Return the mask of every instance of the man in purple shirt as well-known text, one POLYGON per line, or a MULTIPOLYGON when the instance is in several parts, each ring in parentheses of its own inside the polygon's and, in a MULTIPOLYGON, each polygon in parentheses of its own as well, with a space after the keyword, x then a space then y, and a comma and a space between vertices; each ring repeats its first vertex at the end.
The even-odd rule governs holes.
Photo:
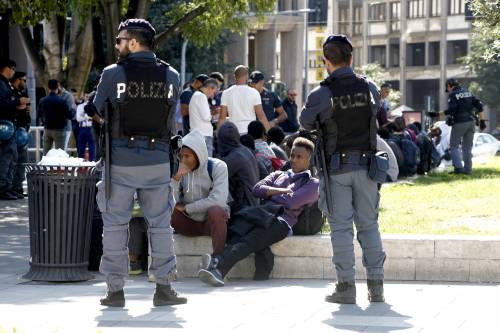
POLYGON ((291 170, 274 172, 256 184, 253 189, 253 195, 262 199, 266 203, 283 206, 283 213, 273 219, 268 228, 256 225, 237 241, 227 246, 222 254, 212 257, 204 255, 201 262, 209 264, 199 271, 199 278, 204 282, 213 286, 224 286, 224 277, 237 262, 245 258, 252 253, 261 251, 292 234, 292 227, 297 223, 298 218, 304 207, 318 200, 319 181, 311 176, 309 169, 311 159, 314 149, 314 145, 311 141, 304 138, 297 138, 293 144, 290 158, 291 170))

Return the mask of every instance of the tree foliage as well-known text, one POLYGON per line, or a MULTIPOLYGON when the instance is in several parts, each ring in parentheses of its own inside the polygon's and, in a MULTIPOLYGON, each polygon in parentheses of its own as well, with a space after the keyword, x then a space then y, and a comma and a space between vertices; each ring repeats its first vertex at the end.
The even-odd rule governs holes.
POLYGON ((469 0, 469 5, 474 15, 474 39, 482 41, 483 46, 481 58, 487 63, 500 62, 500 2, 493 0, 469 0))
POLYGON ((474 28, 471 43, 471 51, 468 56, 463 59, 463 64, 467 67, 470 72, 475 74, 476 78, 472 80, 469 88, 481 99, 487 104, 493 107, 500 106, 500 86, 499 82, 500 72, 500 4, 496 1, 472 0, 469 5, 474 14, 474 28))
POLYGON ((157 37, 157 41, 161 44, 165 39, 178 32, 182 32, 183 37, 189 40, 197 46, 211 45, 224 30, 233 32, 240 31, 246 26, 245 18, 251 15, 262 19, 265 13, 272 11, 276 5, 276 0, 206 0, 174 1, 165 1, 170 3, 170 8, 164 14, 170 22, 166 30, 162 31, 157 37))
POLYGON ((99 0, 0 0, 0 13, 10 9, 14 23, 25 27, 36 24, 43 20, 52 16, 61 16, 65 17, 68 13, 70 11, 83 17, 88 15, 88 9, 97 4, 99 0))
MULTIPOLYGON (((369 63, 355 69, 356 73, 358 73, 367 77, 370 79, 380 88, 382 84, 386 81, 386 77, 388 77, 388 73, 386 73, 378 63, 369 63)), ((394 90, 396 89, 392 89, 388 97, 392 108, 397 108, 400 104, 400 99, 401 95, 400 91, 394 90)))
POLYGON ((83 89, 91 68, 94 44, 98 53, 106 49, 105 62, 109 64, 116 60, 114 40, 119 21, 131 17, 147 17, 152 2, 162 5, 163 11, 156 11, 149 16, 150 20, 160 22, 156 25, 158 46, 174 46, 169 42, 175 37, 179 41, 179 35, 190 41, 190 48, 195 47, 199 49, 203 47, 218 44, 216 49, 209 50, 205 63, 210 60, 210 56, 216 50, 218 61, 222 59, 220 45, 224 42, 220 38, 224 31, 237 32, 246 26, 246 17, 255 16, 261 20, 266 13, 274 9, 277 0, 127 0, 0 0, 0 13, 8 11, 11 16, 11 23, 21 26, 22 43, 36 70, 37 76, 42 84, 50 77, 55 77, 65 82, 67 86, 83 89), (37 50, 27 27, 43 22, 44 39, 42 47, 37 50), (93 16, 99 18, 104 38, 104 43, 95 44, 96 35, 92 32, 96 25, 91 22, 93 16), (64 24, 66 17, 72 17, 71 24, 64 24))

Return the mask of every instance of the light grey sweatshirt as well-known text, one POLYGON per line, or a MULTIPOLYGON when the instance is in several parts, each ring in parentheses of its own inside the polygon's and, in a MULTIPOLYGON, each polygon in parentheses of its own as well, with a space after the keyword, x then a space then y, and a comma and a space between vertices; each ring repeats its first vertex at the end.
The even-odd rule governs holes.
POLYGON ((186 212, 193 220, 201 222, 207 220, 207 212, 210 207, 217 206, 224 208, 229 212, 229 208, 227 204, 229 192, 228 187, 228 173, 227 166, 225 162, 215 158, 210 158, 213 162, 212 174, 213 182, 209 175, 207 166, 208 162, 208 154, 204 136, 196 129, 192 129, 189 134, 182 138, 182 145, 191 148, 196 154, 199 161, 199 167, 186 175, 178 182, 172 179, 171 183, 174 195, 175 201, 181 203, 185 204, 186 212))

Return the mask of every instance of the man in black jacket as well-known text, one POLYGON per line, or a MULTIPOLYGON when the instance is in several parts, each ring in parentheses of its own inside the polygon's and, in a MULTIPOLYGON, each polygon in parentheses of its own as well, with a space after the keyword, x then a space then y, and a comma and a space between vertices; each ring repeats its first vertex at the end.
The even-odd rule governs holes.
MULTIPOLYGON (((26 178, 25 165, 28 161, 28 139, 24 142, 17 141, 17 147, 18 157, 13 180, 13 191, 18 195, 19 199, 24 197, 23 182, 26 178)), ((31 124, 31 108, 30 104, 26 104, 23 108, 18 110, 16 122, 16 131, 24 131, 28 132, 31 124)), ((28 97, 26 89, 26 73, 24 72, 17 71, 10 81, 14 89, 14 92, 17 97, 28 97)))
POLYGON ((64 149, 65 143, 65 130, 68 119, 72 119, 74 116, 66 103, 62 98, 57 95, 58 87, 59 89, 58 81, 52 78, 48 83, 48 87, 50 92, 48 96, 44 97, 40 102, 39 107, 39 115, 43 121, 44 127, 43 150, 44 156, 51 148, 54 143, 55 149, 64 149))
POLYGON ((222 160, 226 163, 228 168, 229 188, 229 192, 232 198, 230 205, 232 214, 244 207, 257 205, 259 203, 257 198, 252 195, 252 190, 254 186, 259 180, 259 168, 254 154, 246 147, 241 144, 240 140, 240 136, 236 125, 230 122, 225 122, 218 131, 219 152, 222 160))
POLYGON ((0 62, 0 121, 5 129, 10 127, 10 131, 0 142, 0 200, 15 200, 19 198, 12 190, 12 184, 15 167, 17 160, 17 146, 15 136, 13 131, 18 111, 29 103, 29 98, 15 96, 13 88, 9 81, 13 76, 15 72, 16 63, 9 59, 2 59, 0 62))

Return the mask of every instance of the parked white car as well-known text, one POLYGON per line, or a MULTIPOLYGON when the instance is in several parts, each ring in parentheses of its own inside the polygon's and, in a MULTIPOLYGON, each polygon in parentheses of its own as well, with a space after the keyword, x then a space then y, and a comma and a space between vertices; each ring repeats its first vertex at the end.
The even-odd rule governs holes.
MULTIPOLYGON (((474 135, 472 153, 473 158, 473 162, 478 163, 486 163, 490 157, 495 156, 500 149, 500 141, 488 133, 484 133, 476 132, 474 135)), ((449 161, 443 160, 438 168, 442 168, 451 166, 452 164, 451 160, 449 161)), ((449 143, 449 136, 451 132, 450 130, 446 139, 449 143)))
POLYGON ((488 156, 494 156, 500 149, 500 141, 491 135, 487 133, 474 133, 474 143, 472 151, 473 157, 488 156))

